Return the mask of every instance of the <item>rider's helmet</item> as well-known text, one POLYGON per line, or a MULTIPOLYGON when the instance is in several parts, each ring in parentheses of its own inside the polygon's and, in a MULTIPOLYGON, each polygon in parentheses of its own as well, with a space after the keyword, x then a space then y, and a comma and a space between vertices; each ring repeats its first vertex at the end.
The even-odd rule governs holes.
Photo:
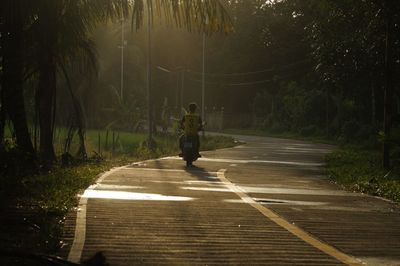
POLYGON ((192 114, 193 113, 195 112, 197 107, 196 103, 193 102, 189 104, 189 110, 192 114))

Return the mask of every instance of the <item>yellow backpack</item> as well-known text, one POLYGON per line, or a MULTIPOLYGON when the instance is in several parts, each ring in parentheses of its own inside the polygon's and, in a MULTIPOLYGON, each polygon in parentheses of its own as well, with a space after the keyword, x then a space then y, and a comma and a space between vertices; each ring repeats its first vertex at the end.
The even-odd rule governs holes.
POLYGON ((183 119, 183 125, 184 131, 186 135, 197 135, 198 131, 201 127, 201 124, 199 115, 195 114, 191 114, 189 113, 185 115, 183 119))

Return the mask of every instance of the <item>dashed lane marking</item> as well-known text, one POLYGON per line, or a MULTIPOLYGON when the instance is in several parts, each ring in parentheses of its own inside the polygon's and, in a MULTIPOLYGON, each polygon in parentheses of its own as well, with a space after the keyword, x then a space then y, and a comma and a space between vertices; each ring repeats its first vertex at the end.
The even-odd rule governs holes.
MULTIPOLYGON (((233 192, 235 192, 242 200, 258 210, 265 216, 301 239, 306 242, 328 254, 349 265, 362 265, 358 260, 341 252, 334 248, 322 242, 301 229, 291 224, 279 216, 271 210, 263 206, 255 201, 239 188, 226 179, 224 174, 225 170, 221 170, 217 172, 218 178, 233 192)), ((74 238, 68 257, 68 260, 72 262, 79 263, 81 258, 86 236, 86 218, 88 199, 87 197, 80 197, 77 214, 74 238)), ((201 158, 202 161, 211 161, 237 163, 243 163, 258 162, 310 166, 320 166, 321 164, 304 163, 294 162, 269 161, 247 160, 241 160, 201 158)), ((133 169, 145 169, 151 171, 164 171, 159 169, 140 168, 132 167, 132 165, 122 166, 123 167, 114 168, 99 177, 96 183, 88 188, 87 190, 93 190, 108 176, 120 170, 133 169)), ((178 157, 165 157, 160 160, 171 159, 181 159, 178 157)), ((186 170, 181 170, 170 169, 171 171, 182 172, 186 170)), ((152 162, 156 160, 148 160, 152 162)))
POLYGON ((318 239, 307 232, 289 222, 270 209, 264 206, 257 202, 252 198, 247 195, 242 189, 231 182, 225 176, 226 169, 220 169, 217 174, 219 178, 231 191, 235 193, 246 203, 247 203, 262 213, 266 217, 278 225, 285 229, 305 242, 327 254, 348 265, 355 266, 364 265, 361 261, 355 258, 340 251, 334 247, 327 244, 318 239))

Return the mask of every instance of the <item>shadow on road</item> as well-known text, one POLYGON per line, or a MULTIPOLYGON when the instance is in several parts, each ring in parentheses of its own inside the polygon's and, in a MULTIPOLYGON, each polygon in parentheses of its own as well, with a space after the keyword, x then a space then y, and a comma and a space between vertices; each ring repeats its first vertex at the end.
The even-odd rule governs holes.
POLYGON ((211 172, 208 172, 205 168, 196 166, 197 165, 193 165, 190 167, 185 167, 184 169, 187 173, 196 178, 200 181, 217 182, 221 181, 219 179, 215 177, 215 173, 211 172))

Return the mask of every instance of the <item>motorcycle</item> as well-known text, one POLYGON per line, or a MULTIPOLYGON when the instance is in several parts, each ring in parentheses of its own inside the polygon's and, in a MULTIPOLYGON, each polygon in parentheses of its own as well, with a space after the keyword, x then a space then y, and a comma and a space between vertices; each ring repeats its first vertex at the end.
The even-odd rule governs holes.
POLYGON ((193 165, 192 162, 196 161, 198 158, 197 154, 198 154, 195 146, 196 144, 196 140, 192 137, 187 136, 183 136, 181 141, 182 141, 181 147, 182 151, 182 156, 184 161, 185 160, 186 162, 186 166, 189 167, 193 165))

